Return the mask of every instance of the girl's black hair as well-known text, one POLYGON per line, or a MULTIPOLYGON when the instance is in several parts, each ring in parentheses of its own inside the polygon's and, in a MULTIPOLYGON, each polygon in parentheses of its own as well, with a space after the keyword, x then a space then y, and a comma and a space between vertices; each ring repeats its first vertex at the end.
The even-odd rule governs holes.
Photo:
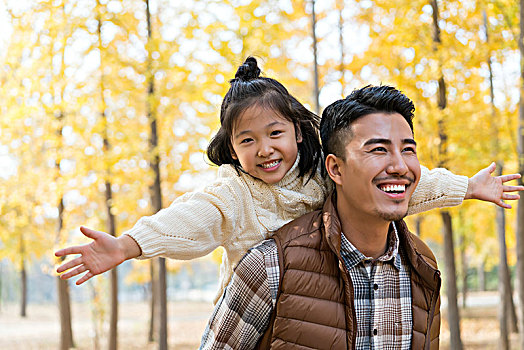
POLYGON ((271 109, 287 120, 293 123, 298 137, 298 132, 302 137, 302 142, 297 144, 300 157, 299 164, 299 176, 309 175, 309 179, 313 176, 321 160, 321 148, 318 129, 319 131, 320 118, 301 104, 296 98, 291 95, 283 85, 274 79, 260 76, 261 72, 254 57, 248 57, 238 69, 234 79, 230 80, 230 88, 224 97, 221 107, 220 116, 221 125, 217 133, 211 140, 207 149, 207 155, 210 161, 217 165, 230 164, 234 166, 237 171, 242 171, 240 163, 232 157, 232 149, 231 139, 236 122, 245 110, 253 106, 271 109))

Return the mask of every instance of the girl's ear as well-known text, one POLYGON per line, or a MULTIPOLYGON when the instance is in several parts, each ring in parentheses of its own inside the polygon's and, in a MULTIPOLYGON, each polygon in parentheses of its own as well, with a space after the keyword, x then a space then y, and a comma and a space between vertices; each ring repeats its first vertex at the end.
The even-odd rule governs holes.
POLYGON ((325 163, 326 170, 329 176, 336 184, 341 185, 342 183, 342 175, 340 171, 342 159, 338 157, 333 154, 330 154, 326 156, 325 163))
POLYGON ((299 143, 301 143, 303 140, 301 130, 299 126, 300 125, 295 125, 296 142, 299 143))
POLYGON ((238 160, 238 158, 232 146, 230 145, 229 144, 229 148, 232 159, 237 160, 238 160))

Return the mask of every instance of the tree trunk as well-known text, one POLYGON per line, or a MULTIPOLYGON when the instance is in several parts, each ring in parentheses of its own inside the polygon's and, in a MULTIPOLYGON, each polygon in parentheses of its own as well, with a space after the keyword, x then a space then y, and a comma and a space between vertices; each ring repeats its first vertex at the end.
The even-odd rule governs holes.
MULTIPOLYGON (((108 130, 106 110, 107 106, 104 95, 105 86, 104 88, 105 79, 103 71, 104 67, 102 37, 102 17, 100 11, 100 1, 97 1, 98 39, 98 47, 100 55, 100 80, 99 85, 101 104, 101 109, 100 114, 103 125, 103 147, 104 155, 107 157, 111 149, 111 145, 108 136, 108 130)), ((116 350, 118 346, 118 268, 116 267, 110 271, 110 283, 111 287, 110 298, 110 316, 109 329, 108 350, 116 350)), ((114 237, 116 237, 116 228, 115 217, 112 211, 113 198, 112 189, 110 163, 105 170, 106 174, 105 189, 105 199, 107 218, 106 220, 107 232, 114 237)))
MULTIPOLYGON (((524 195, 518 200, 517 217, 516 242, 517 258, 517 272, 519 307, 519 328, 521 332, 520 337, 520 349, 524 349, 524 195)), ((524 0, 520 0, 520 27, 518 44, 520 55, 520 90, 519 113, 519 122, 517 138, 518 146, 518 155, 519 173, 524 174, 524 0)), ((520 186, 523 184, 522 178, 518 181, 520 186)))
MULTIPOLYGON (((501 332, 501 348, 508 349, 509 343, 502 338, 508 338, 507 332, 516 333, 518 328, 518 323, 515 310, 515 306, 513 300, 513 291, 511 285, 511 277, 507 260, 506 232, 505 229, 506 223, 505 212, 504 208, 496 207, 496 219, 497 235, 499 243, 499 267, 498 271, 499 279, 499 290, 501 301, 499 305, 499 320, 501 332), (506 331, 506 335, 502 333, 506 331)), ((497 175, 501 175, 503 168, 501 164, 497 164, 497 175)))
MULTIPOLYGON (((151 197, 154 211, 157 212, 162 209, 161 178, 160 173, 160 159, 158 145, 158 134, 157 119, 158 117, 154 102, 154 95, 155 91, 154 80, 154 75, 151 56, 152 30, 152 26, 149 0, 145 0, 146 6, 146 14, 148 33, 148 57, 147 66, 148 86, 146 108, 151 130, 149 143, 150 149, 150 167, 154 175, 154 182, 151 188, 151 197)), ((158 258, 158 291, 159 313, 160 317, 159 324, 159 337, 158 341, 160 350, 167 350, 167 340, 168 336, 167 329, 167 320, 166 267, 165 258, 158 258)))
POLYGON ((343 16, 344 2, 343 0, 337 0, 336 5, 339 15, 339 19, 338 28, 339 32, 340 64, 339 69, 340 73, 341 95, 345 94, 344 93, 345 79, 345 55, 344 38, 343 34, 344 26, 344 20, 343 16))
MULTIPOLYGON (((60 350, 68 350, 72 347, 74 347, 72 328, 70 303, 69 286, 68 280, 63 280, 57 275, 57 287, 60 321, 61 330, 60 341, 60 350)), ((63 196, 60 200, 58 208, 59 209, 58 218, 57 237, 60 237, 63 226, 63 217, 64 209, 63 196)), ((63 261, 64 257, 60 260, 63 261)))
POLYGON ((59 309, 61 330, 60 345, 60 350, 68 350, 74 346, 73 339, 71 323, 71 316, 69 290, 69 285, 67 280, 62 280, 57 276, 58 289, 59 309))
POLYGON ((151 287, 150 291, 151 293, 150 298, 151 296, 150 309, 150 317, 148 337, 148 342, 153 342, 155 339, 155 334, 157 330, 157 325, 155 321, 157 318, 158 310, 157 312, 158 306, 157 298, 158 292, 158 286, 155 266, 157 262, 157 259, 151 260, 149 265, 150 267, 151 287))
POLYGON ((467 307, 467 296, 468 292, 467 277, 468 266, 467 262, 466 251, 466 238, 464 233, 461 234, 460 243, 460 250, 461 264, 462 286, 462 307, 465 308, 467 307))
MULTIPOLYGON (((106 109, 107 106, 104 95, 104 62, 102 54, 104 48, 102 46, 102 17, 100 13, 100 2, 97 0, 98 34, 98 50, 100 53, 100 89, 101 109, 100 114, 104 128, 104 155, 107 157, 111 149, 111 145, 109 142, 106 109)), ((116 350, 118 347, 118 267, 114 267, 110 272, 111 286, 111 307, 109 315, 109 333, 108 346, 109 350, 116 350)), ((107 231, 111 236, 116 237, 116 228, 115 217, 112 211, 113 203, 113 192, 111 186, 111 172, 110 163, 105 170, 106 174, 105 189, 105 200, 107 217, 106 221, 107 231)))
MULTIPOLYGON (((110 271, 111 289, 110 316, 109 333, 108 346, 109 350, 116 350, 118 347, 118 268, 116 267, 110 271)), ((107 225, 108 233, 115 237, 116 237, 116 229, 115 218, 111 211, 112 205, 112 196, 111 183, 106 181, 106 205, 108 218, 107 221, 107 225)), ((107 140, 107 135, 104 141, 104 144, 107 140)))
POLYGON ((21 275, 21 301, 20 316, 25 318, 27 315, 26 311, 27 305, 27 277, 26 272, 25 263, 22 258, 21 275))
MULTIPOLYGON (((443 224, 444 246, 444 252, 446 271, 446 287, 448 303, 448 321, 450 329, 450 348, 454 350, 462 350, 462 345, 460 331, 460 316, 457 303, 457 292, 453 234, 452 219, 448 211, 444 210, 441 213, 443 224)), ((440 161, 439 167, 446 167, 447 159, 447 134, 445 128, 443 116, 438 122, 439 138, 440 136, 439 153, 440 161)), ((433 43, 435 52, 438 52, 441 42, 439 22, 439 12, 437 0, 429 0, 433 11, 432 17, 433 21, 433 43)), ((438 107, 441 111, 445 110, 447 106, 446 85, 439 57, 438 78, 438 107)))
POLYGON ((446 293, 448 301, 448 321, 450 329, 450 349, 462 349, 462 344, 460 334, 460 317, 457 302, 456 268, 455 267, 452 221, 451 215, 446 211, 442 211, 441 214, 443 222, 444 250, 444 260, 446 276, 446 293))
POLYGON ((507 264, 506 246, 505 237, 505 221, 504 208, 499 208, 502 210, 496 210, 496 222, 499 245, 499 267, 498 271, 499 279, 499 293, 500 297, 499 310, 499 323, 500 331, 499 348, 505 350, 509 349, 508 331, 509 309, 509 301, 508 296, 510 296, 510 291, 506 282, 509 281, 509 272, 507 264))
POLYGON ((478 284, 478 290, 481 291, 485 291, 486 289, 485 269, 485 261, 483 256, 481 263, 477 266, 478 284))
POLYGON ((319 94, 319 85, 318 62, 317 44, 316 31, 316 21, 315 4, 315 0, 311 0, 312 10, 312 22, 311 20, 312 28, 313 49, 314 67, 314 89, 313 94, 315 105, 315 112, 317 115, 320 113, 319 94))
POLYGON ((24 236, 21 232, 20 237, 20 266, 21 288, 20 313, 20 317, 26 317, 27 315, 26 311, 27 307, 27 279, 25 259, 25 248, 23 236, 24 236))
MULTIPOLYGON (((511 278, 507 261, 506 233, 505 228, 506 219, 505 218, 505 209, 496 206, 496 220, 497 234, 499 242, 499 290, 501 301, 499 305, 500 341, 500 348, 507 349, 509 345, 508 340, 508 331, 513 333, 517 331, 517 322, 515 308, 513 301, 513 294, 511 284, 511 278)), ((490 128, 492 131, 492 155, 493 159, 500 159, 499 154, 499 140, 497 110, 494 101, 494 79, 491 61, 491 52, 488 52, 487 59, 487 63, 489 74, 491 109, 491 119, 490 128)), ((486 12, 483 10, 483 16, 486 40, 486 42, 489 46, 490 40, 489 29, 486 12)), ((503 165, 502 161, 497 161, 497 176, 501 175, 503 171, 503 165)))

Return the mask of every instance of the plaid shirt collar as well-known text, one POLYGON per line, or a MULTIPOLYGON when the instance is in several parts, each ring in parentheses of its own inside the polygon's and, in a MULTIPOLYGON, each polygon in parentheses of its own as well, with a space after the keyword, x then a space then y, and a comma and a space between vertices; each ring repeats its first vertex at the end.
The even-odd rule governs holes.
POLYGON ((342 232, 341 235, 341 248, 340 253, 348 270, 349 271, 359 263, 365 261, 379 261, 383 262, 392 261, 394 266, 399 270, 401 269, 401 260, 399 256, 399 243, 398 232, 395 223, 392 221, 388 234, 388 247, 385 253, 377 259, 374 259, 367 257, 363 254, 355 247, 348 240, 342 232))

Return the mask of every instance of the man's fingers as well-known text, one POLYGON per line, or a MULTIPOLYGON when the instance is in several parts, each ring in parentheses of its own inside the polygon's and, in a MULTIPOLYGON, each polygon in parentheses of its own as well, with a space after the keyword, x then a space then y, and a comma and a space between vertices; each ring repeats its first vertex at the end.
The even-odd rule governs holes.
POLYGON ((521 196, 517 194, 513 194, 503 193, 502 198, 504 200, 518 200, 520 197, 521 196))
MULTIPOLYGON (((499 176, 503 183, 506 182, 517 179, 521 178, 521 175, 519 174, 509 174, 507 175, 503 175, 499 176)), ((521 185, 520 187, 522 187, 521 185)))
POLYGON ((503 188, 503 192, 513 192, 522 191, 524 190, 524 186, 516 186, 504 185, 503 188))
POLYGON ((496 169, 496 164, 497 163, 493 162, 486 168, 488 170, 489 174, 493 173, 496 169))
POLYGON ((499 206, 505 209, 511 209, 512 207, 512 206, 506 203, 501 200, 497 203, 495 203, 499 206))
POLYGON ((57 268, 57 273, 60 273, 75 267, 81 265, 82 263, 82 257, 78 257, 61 265, 57 268))
POLYGON ((86 271, 87 270, 85 266, 83 265, 82 265, 70 271, 61 275, 60 276, 61 279, 68 279, 86 271))

